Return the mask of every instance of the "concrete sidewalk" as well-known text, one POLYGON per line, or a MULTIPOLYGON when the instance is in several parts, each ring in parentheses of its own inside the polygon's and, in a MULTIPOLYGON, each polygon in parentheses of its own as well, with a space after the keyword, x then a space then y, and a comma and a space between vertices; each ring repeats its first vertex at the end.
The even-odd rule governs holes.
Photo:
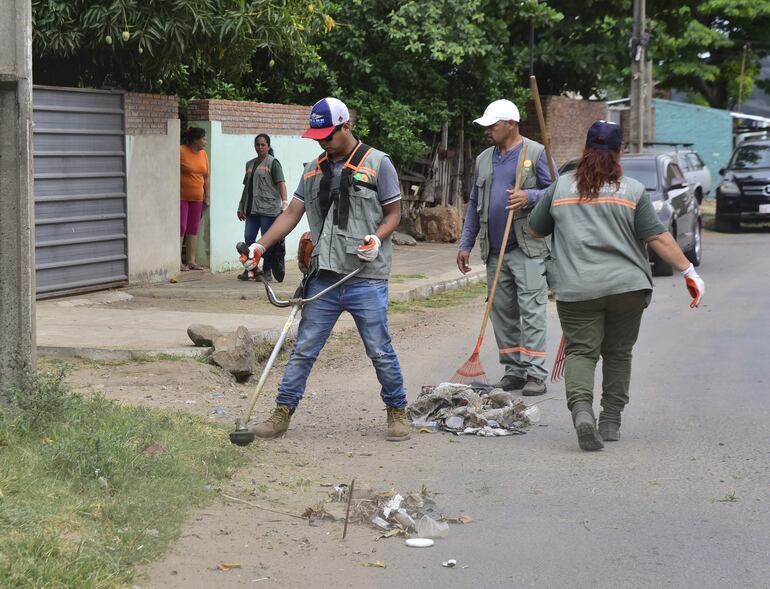
MULTIPOLYGON (((99 359, 124 359, 138 353, 199 354, 205 349, 193 347, 186 333, 187 327, 194 323, 210 324, 223 332, 233 331, 240 325, 245 325, 255 336, 274 342, 288 315, 288 309, 271 306, 260 283, 239 281, 235 277, 236 272, 213 274, 206 272, 188 272, 177 276, 178 282, 141 287, 132 287, 77 296, 39 301, 36 306, 38 351, 41 356, 76 356, 99 359)), ((465 276, 460 275, 455 262, 457 244, 418 243, 417 247, 394 246, 394 260, 390 284, 390 297, 394 302, 426 298, 437 293, 485 280, 484 268, 476 255, 474 271, 465 276)), ((271 285, 279 298, 287 298, 292 295, 301 278, 295 260, 287 262, 287 273, 283 283, 271 285)), ((353 320, 346 314, 339 321, 343 329, 353 320)))

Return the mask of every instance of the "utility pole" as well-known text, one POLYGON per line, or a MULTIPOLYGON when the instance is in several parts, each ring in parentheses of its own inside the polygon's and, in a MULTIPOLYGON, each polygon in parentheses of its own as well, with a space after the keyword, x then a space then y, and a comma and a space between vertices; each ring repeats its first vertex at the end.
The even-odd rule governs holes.
POLYGON ((640 153, 643 149, 645 138, 645 67, 646 63, 645 56, 645 51, 648 40, 645 23, 646 17, 646 0, 633 0, 633 28, 632 37, 629 45, 631 54, 631 75, 630 116, 630 142, 633 150, 640 153))
POLYGON ((33 366, 35 357, 34 282, 34 210, 31 151, 32 113, 32 69, 31 46, 32 29, 31 0, 0 0, 0 130, 0 241, 0 392, 15 382, 17 375, 16 359, 33 366))
POLYGON ((748 43, 745 43, 743 47, 743 53, 741 66, 741 70, 739 80, 739 89, 737 109, 738 112, 741 112, 742 106, 743 89, 744 83, 745 67, 747 55, 748 47, 748 43))

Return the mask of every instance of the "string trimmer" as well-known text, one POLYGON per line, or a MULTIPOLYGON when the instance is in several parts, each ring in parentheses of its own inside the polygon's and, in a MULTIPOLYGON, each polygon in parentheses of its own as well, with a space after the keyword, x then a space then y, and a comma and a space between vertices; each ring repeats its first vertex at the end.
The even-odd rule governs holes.
MULTIPOLYGON (((362 265, 335 283, 310 298, 302 298, 305 288, 305 284, 308 278, 307 273, 303 278, 302 282, 290 299, 286 300, 278 299, 266 279, 264 272, 258 268, 253 269, 255 279, 263 282, 270 303, 279 308, 291 307, 290 314, 282 329, 278 339, 262 372, 256 387, 249 397, 246 408, 242 416, 235 421, 236 429, 228 435, 232 444, 246 446, 253 442, 256 436, 247 426, 256 403, 261 393, 270 371, 283 345, 298 312, 304 305, 317 299, 341 285, 362 271, 365 266, 362 265)), ((241 241, 236 247, 241 256, 248 256, 248 246, 241 241)))

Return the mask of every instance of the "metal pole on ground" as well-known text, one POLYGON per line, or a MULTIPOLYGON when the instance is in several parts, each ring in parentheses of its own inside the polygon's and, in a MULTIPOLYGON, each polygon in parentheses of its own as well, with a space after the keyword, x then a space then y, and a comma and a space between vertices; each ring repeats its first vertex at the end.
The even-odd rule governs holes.
POLYGON ((17 374, 17 359, 23 363, 34 364, 35 356, 34 283, 34 211, 31 150, 32 116, 31 0, 0 0, 0 130, 0 249, 0 391, 15 381, 17 374))

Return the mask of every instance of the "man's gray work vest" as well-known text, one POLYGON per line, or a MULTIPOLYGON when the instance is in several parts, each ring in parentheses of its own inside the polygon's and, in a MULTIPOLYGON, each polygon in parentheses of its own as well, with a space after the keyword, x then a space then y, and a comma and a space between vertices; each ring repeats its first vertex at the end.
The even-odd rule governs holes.
MULTIPOLYGON (((372 262, 364 262, 357 257, 356 248, 362 244, 364 236, 374 234, 383 221, 384 215, 376 188, 381 162, 388 155, 371 147, 357 166, 350 165, 350 157, 345 165, 351 172, 352 184, 349 188, 350 206, 346 229, 342 229, 334 223, 334 203, 329 207, 325 222, 319 195, 323 173, 322 166, 329 157, 323 153, 317 160, 306 164, 303 177, 303 191, 307 216, 314 246, 312 255, 319 269, 344 274, 350 273, 364 263, 364 269, 357 277, 372 279, 389 279, 392 260, 392 241, 390 237, 382 241, 378 257, 372 262)), ((332 180, 332 191, 339 189, 340 175, 332 180)))
POLYGON ((603 186, 595 198, 581 198, 577 190, 573 172, 559 178, 555 187, 550 210, 555 226, 551 256, 546 261, 548 281, 558 301, 571 302, 582 301, 639 290, 652 289, 652 277, 645 242, 635 234, 635 213, 639 201, 645 193, 644 185, 634 179, 622 175, 618 186, 603 186))
MULTIPOLYGON (((489 147, 476 158, 475 171, 478 199, 477 210, 479 215, 480 227, 478 236, 482 261, 486 264, 490 249, 488 230, 490 195, 493 178, 493 156, 495 147, 489 147)), ((527 217, 534 205, 530 205, 519 210, 514 214, 513 229, 519 248, 530 258, 543 258, 547 256, 550 250, 548 238, 533 238, 527 234, 527 217)), ((521 185, 522 190, 537 188, 537 181, 536 168, 544 149, 543 145, 522 136, 523 141, 526 148, 526 156, 521 185)))
POLYGON ((270 216, 274 217, 280 214, 282 210, 280 193, 272 177, 272 166, 275 158, 269 154, 258 164, 256 158, 248 161, 246 165, 247 185, 246 183, 241 201, 242 211, 248 214, 270 216), (248 178, 252 178, 253 198, 250 211, 244 210, 248 205, 248 178))

